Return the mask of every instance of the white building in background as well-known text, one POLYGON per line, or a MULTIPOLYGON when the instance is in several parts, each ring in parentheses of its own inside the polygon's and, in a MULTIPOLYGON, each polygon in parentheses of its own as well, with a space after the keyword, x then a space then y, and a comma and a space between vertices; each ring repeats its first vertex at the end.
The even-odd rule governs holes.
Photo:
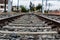
MULTIPOLYGON (((4 4, 0 4, 0 12, 3 12, 4 10, 4 4)), ((6 10, 8 10, 8 5, 6 5, 6 10)))
MULTIPOLYGON (((0 12, 3 12, 4 10, 4 2, 5 0, 0 0, 0 12)), ((6 6, 6 10, 8 10, 8 0, 6 0, 6 6)))

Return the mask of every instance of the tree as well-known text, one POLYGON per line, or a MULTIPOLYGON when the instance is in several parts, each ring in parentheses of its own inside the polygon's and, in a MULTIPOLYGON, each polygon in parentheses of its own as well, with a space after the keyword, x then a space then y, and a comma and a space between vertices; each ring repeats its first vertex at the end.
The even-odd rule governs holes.
POLYGON ((34 11, 34 3, 33 5, 31 1, 29 7, 30 7, 30 11, 34 11))
POLYGON ((30 2, 30 7, 29 5, 30 9, 31 11, 32 6, 32 2, 30 2))
POLYGON ((36 10, 40 10, 41 12, 42 8, 42 5, 40 4, 39 3, 37 7, 36 5, 36 10))
POLYGON ((21 8, 21 12, 27 12, 29 11, 25 8, 27 7, 24 7, 22 4, 20 7, 21 8))

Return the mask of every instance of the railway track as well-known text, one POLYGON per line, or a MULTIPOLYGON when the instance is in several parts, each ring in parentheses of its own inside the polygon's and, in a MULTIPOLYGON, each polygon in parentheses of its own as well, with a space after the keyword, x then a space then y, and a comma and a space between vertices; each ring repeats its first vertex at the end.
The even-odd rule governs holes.
POLYGON ((7 18, 3 19, 0 19, 4 22, 2 23, 1 21, 0 26, 1 26, 0 31, 0 39, 1 39, 4 40, 2 39, 8 40, 6 39, 11 40, 60 40, 59 36, 58 32, 59 34, 59 29, 58 28, 59 25, 60 23, 59 23, 53 20, 46 17, 47 16, 33 14, 21 14, 23 15, 19 15, 7 18), (56 25, 57 23, 59 24, 57 25, 56 25), (56 26, 57 26, 56 28, 55 25, 56 26), (54 26, 55 28, 53 28, 54 26))

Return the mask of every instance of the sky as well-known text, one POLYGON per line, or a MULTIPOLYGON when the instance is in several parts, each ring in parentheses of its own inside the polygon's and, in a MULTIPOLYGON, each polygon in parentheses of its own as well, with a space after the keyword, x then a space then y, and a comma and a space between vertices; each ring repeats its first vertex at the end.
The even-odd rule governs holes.
MULTIPOLYGON (((60 10, 60 0, 48 0, 47 4, 48 3, 47 9, 50 8, 50 10, 57 10, 55 9, 60 10), (50 7, 49 5, 50 2, 50 7)), ((29 8, 30 1, 34 4, 35 4, 36 7, 38 4, 42 4, 42 0, 19 0, 19 5, 23 5, 27 8, 29 8)), ((17 4, 17 0, 13 0, 13 6, 16 6, 17 4)), ((44 9, 46 9, 46 0, 44 0, 44 9)))

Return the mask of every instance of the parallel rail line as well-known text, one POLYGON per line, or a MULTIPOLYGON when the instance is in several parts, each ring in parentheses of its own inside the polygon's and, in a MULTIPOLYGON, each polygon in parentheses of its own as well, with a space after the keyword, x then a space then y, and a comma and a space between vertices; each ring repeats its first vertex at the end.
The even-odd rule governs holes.
POLYGON ((52 25, 56 25, 51 27, 53 30, 55 27, 60 35, 60 21, 58 21, 54 19, 48 18, 47 16, 41 15, 35 15, 40 19, 41 18, 43 20, 49 22, 51 22, 52 25))
POLYGON ((57 25, 59 25, 56 27, 60 27, 60 21, 58 21, 54 19, 49 18, 43 15, 40 15, 38 16, 48 21, 52 22, 57 25))

